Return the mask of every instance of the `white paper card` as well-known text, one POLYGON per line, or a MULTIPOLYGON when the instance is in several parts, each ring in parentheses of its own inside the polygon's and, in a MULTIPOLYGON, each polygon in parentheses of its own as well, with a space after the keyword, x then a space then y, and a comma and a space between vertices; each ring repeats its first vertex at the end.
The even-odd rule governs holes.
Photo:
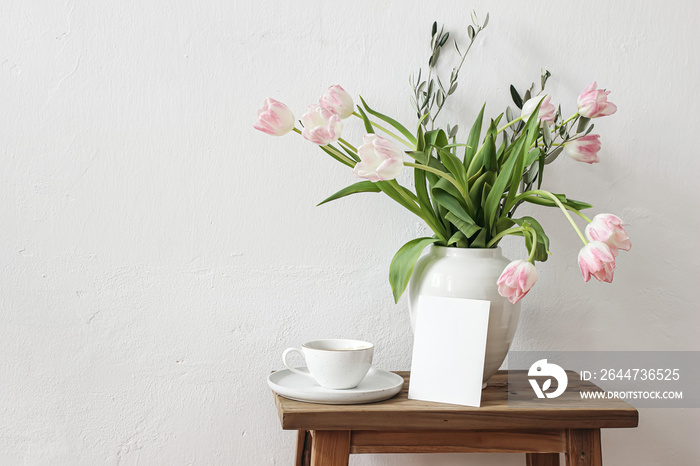
POLYGON ((481 402, 483 372, 490 306, 490 301, 429 296, 421 296, 417 304, 416 324, 408 398, 412 399, 479 407, 481 402))

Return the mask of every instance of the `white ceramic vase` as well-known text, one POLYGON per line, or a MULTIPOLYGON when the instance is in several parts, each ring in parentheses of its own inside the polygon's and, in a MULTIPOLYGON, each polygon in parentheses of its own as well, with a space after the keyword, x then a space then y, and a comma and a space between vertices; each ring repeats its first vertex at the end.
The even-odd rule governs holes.
POLYGON ((490 309, 483 378, 484 383, 497 372, 508 352, 519 321, 520 303, 513 304, 498 294, 497 280, 510 261, 502 255, 501 248, 478 249, 431 246, 428 253, 422 256, 418 261, 408 287, 408 299, 412 330, 415 330, 416 306, 420 295, 487 300, 491 302, 490 309))

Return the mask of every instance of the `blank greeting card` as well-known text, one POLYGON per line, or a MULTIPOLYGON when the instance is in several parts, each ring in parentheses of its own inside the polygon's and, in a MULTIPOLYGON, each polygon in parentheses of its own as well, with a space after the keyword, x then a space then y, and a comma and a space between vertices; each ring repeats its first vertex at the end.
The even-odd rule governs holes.
POLYGON ((486 342, 487 336, 490 305, 490 301, 429 296, 422 296, 418 299, 414 343, 408 398, 418 400, 456 404, 476 407, 480 407, 486 342))

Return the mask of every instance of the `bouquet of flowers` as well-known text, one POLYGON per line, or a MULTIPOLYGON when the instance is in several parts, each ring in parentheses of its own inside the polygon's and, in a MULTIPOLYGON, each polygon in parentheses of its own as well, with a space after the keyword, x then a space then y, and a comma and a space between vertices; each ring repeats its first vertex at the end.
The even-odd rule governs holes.
POLYGON ((488 14, 481 25, 472 11, 472 23, 466 30, 470 41, 463 53, 455 40, 453 44, 459 60, 446 81, 437 75, 436 66, 450 34, 432 24, 430 54, 427 73, 420 71, 409 80, 412 88, 411 103, 417 115, 416 130, 411 131, 394 119, 373 109, 360 97, 361 106, 339 85, 334 85, 301 117, 299 129, 293 114, 282 102, 268 98, 260 110, 254 128, 271 135, 280 136, 293 131, 320 147, 329 156, 350 168, 361 181, 345 187, 318 205, 357 193, 383 193, 420 218, 434 232, 433 236, 413 239, 401 247, 392 260, 389 277, 395 301, 401 296, 425 247, 431 244, 461 248, 495 248, 506 235, 522 236, 529 253, 527 258, 510 262, 497 281, 500 294, 515 303, 525 296, 537 280, 536 261, 546 261, 549 254, 549 239, 540 223, 534 217, 516 215, 518 207, 525 203, 560 209, 582 241, 578 262, 585 281, 593 277, 600 281, 612 282, 618 250, 629 250, 631 245, 622 220, 613 214, 600 214, 591 219, 581 212, 592 205, 541 188, 546 166, 556 160, 562 152, 576 161, 591 164, 599 162, 600 136, 592 133, 591 120, 616 113, 617 107, 607 99, 609 91, 598 89, 595 81, 583 90, 577 100, 577 110, 568 119, 562 116, 561 104, 556 108, 544 88, 551 73, 543 69, 538 93, 533 85, 522 94, 511 84, 510 92, 519 115, 510 107, 489 122, 484 121, 484 106, 473 123, 465 142, 457 141, 458 126, 436 127, 436 120, 448 99, 457 89, 459 72, 475 39, 488 24, 488 14), (341 138, 345 120, 356 117, 366 132, 359 147, 341 138), (413 170, 413 187, 401 186, 396 178, 407 168, 413 170), (588 223, 582 233, 571 213, 588 223))

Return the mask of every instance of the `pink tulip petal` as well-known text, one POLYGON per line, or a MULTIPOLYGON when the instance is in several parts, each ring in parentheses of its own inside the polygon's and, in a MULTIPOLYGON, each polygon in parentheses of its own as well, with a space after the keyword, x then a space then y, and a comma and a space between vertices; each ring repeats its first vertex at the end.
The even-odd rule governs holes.
POLYGON ((617 256, 619 248, 626 251, 631 250, 631 242, 624 228, 625 224, 620 218, 612 214, 599 214, 594 217, 585 230, 586 237, 592 241, 599 241, 605 243, 609 248, 613 256, 617 256))
POLYGON ((392 141, 374 134, 369 134, 364 136, 362 145, 358 149, 358 154, 361 160, 362 168, 354 171, 355 175, 361 178, 367 179, 373 182, 395 179, 403 170, 403 152, 392 141))
POLYGON ((353 114, 354 110, 354 103, 351 96, 339 85, 332 85, 324 95, 319 100, 320 105, 332 113, 343 119, 347 118, 353 114))
POLYGON ((577 99, 578 113, 582 116, 588 118, 595 118, 610 115, 616 112, 617 108, 613 103, 607 101, 607 97, 610 92, 596 89, 597 83, 594 82, 583 90, 577 99))
POLYGON ((302 136, 306 139, 316 144, 324 146, 337 141, 341 134, 342 130, 342 125, 338 116, 324 108, 316 105, 311 105, 306 113, 302 116, 301 120, 304 127, 302 131, 302 136))
POLYGON ((615 257, 611 250, 605 243, 598 241, 591 241, 579 251, 578 261, 585 282, 589 281, 591 275, 600 281, 612 282, 613 275, 615 268, 615 257))
POLYGON ((537 280, 537 271, 533 264, 529 262, 521 260, 517 260, 510 263, 504 270, 497 281, 498 289, 500 295, 509 299, 511 303, 515 304, 525 296, 534 285, 537 280))
POLYGON ((256 129, 270 135, 279 136, 286 134, 294 128, 295 122, 294 116, 286 105, 269 97, 257 112, 258 120, 253 126, 256 129))

